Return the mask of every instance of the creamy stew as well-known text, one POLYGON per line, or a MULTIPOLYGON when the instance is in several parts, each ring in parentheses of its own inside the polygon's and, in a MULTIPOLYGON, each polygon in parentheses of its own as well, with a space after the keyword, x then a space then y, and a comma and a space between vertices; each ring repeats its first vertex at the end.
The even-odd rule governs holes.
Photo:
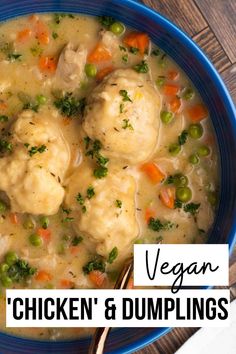
MULTIPOLYGON (((217 150, 214 133, 208 112, 198 93, 186 75, 163 51, 152 44, 147 34, 135 31, 109 17, 96 18, 66 14, 47 14, 24 17, 2 23, 0 27, 0 266, 0 313, 5 314, 5 288, 112 288, 125 259, 132 254, 133 243, 205 243, 214 219, 218 188, 218 173, 217 150)), ((55 339, 83 335, 91 331, 86 329, 27 329, 8 329, 18 335, 55 339)), ((0 317, 0 328, 5 331, 5 317, 0 317)))

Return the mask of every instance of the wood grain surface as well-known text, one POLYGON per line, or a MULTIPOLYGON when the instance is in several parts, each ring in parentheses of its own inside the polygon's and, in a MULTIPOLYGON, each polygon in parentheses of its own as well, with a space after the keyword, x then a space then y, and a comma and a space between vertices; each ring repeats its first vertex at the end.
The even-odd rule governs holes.
MULTIPOLYGON (((142 0, 146 5, 154 9, 168 18, 177 25, 195 40, 213 63, 221 75, 227 86, 235 103, 236 103, 236 0, 142 0)), ((174 354, 177 350, 189 337, 199 329, 195 328, 176 328, 167 334, 154 343, 139 351, 135 354, 174 354)), ((230 275, 229 280, 231 299, 236 299, 236 249, 230 261, 230 275)))

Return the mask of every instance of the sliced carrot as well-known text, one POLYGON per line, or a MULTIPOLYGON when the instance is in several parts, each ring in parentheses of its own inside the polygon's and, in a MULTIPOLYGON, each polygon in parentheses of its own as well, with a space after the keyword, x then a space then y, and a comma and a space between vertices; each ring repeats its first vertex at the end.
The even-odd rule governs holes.
POLYGON ((27 28, 26 28, 22 30, 17 33, 17 41, 21 42, 25 42, 31 37, 32 33, 31 29, 27 28))
POLYGON ((191 107, 186 110, 189 117, 193 122, 199 122, 204 119, 207 118, 208 114, 208 112, 206 108, 203 104, 199 103, 191 107))
POLYGON ((55 57, 47 56, 41 56, 39 60, 39 68, 42 72, 46 72, 53 73, 56 71, 57 63, 55 57))
POLYGON ((71 246, 69 249, 71 254, 74 256, 78 255, 78 253, 79 253, 81 248, 78 246, 71 246))
POLYGON ((35 24, 35 36, 37 40, 38 40, 40 44, 47 45, 49 43, 50 39, 49 31, 47 26, 43 21, 39 20, 37 20, 35 24))
POLYGON ((48 229, 40 228, 37 230, 37 234, 47 243, 50 242, 51 238, 51 231, 48 229))
POLYGON ((97 63, 111 60, 112 57, 110 52, 103 44, 99 42, 96 46, 90 53, 88 56, 87 61, 90 63, 97 63))
POLYGON ((106 278, 106 274, 101 272, 97 270, 96 270, 89 272, 89 278, 91 282, 99 288, 104 284, 106 278))
POLYGON ((168 79, 173 80, 173 81, 177 79, 179 76, 179 72, 175 70, 170 70, 167 74, 168 79))
POLYGON ((37 281, 46 282, 52 280, 52 275, 46 271, 42 270, 41 270, 36 274, 35 278, 37 281))
POLYGON ((176 96, 172 98, 169 103, 170 108, 171 112, 176 113, 180 110, 181 104, 181 99, 176 96))
POLYGON ((134 282, 133 278, 130 278, 128 282, 127 289, 130 289, 128 290, 134 289, 134 282))
POLYGON ((74 287, 74 282, 70 281, 72 280, 66 279, 61 279, 60 284, 61 287, 65 289, 70 289, 74 287))
POLYGON ((9 214, 10 222, 15 225, 19 224, 19 219, 17 213, 11 213, 9 214))
POLYGON ((173 84, 164 84, 163 87, 163 94, 169 96, 176 96, 178 93, 180 89, 179 85, 173 84))
POLYGON ((112 66, 108 66, 110 67, 106 67, 98 71, 97 76, 96 74, 96 79, 99 81, 103 80, 103 78, 114 70, 114 67, 112 66))
POLYGON ((152 163, 145 163, 145 164, 141 166, 141 171, 145 172, 148 177, 149 177, 152 182, 156 184, 161 182, 165 177, 164 173, 160 170, 156 164, 152 163))
POLYGON ((150 208, 147 208, 145 212, 145 221, 148 223, 150 219, 151 218, 155 218, 156 214, 154 210, 150 208))
POLYGON ((171 209, 175 208, 174 207, 175 195, 175 188, 173 187, 165 187, 161 189, 160 194, 160 199, 165 206, 171 209))
POLYGON ((149 43, 149 38, 147 34, 146 33, 136 32, 131 32, 124 38, 123 43, 129 47, 135 48, 139 49, 140 54, 144 54, 147 49, 148 49, 149 43))

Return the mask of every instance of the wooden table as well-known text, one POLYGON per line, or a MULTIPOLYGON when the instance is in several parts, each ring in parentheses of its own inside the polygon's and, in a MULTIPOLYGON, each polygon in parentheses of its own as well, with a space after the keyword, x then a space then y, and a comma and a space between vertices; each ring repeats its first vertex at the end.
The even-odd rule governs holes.
MULTIPOLYGON (((212 61, 224 80, 230 92, 235 103, 236 103, 236 22, 236 0, 142 0, 146 5, 154 9, 168 18, 180 27, 194 39, 212 61)), ((198 329, 194 328, 175 328, 156 342, 137 352, 137 354, 174 354, 179 347, 198 329)), ((236 298, 236 249, 231 259, 230 276, 230 287, 232 300, 236 298)))

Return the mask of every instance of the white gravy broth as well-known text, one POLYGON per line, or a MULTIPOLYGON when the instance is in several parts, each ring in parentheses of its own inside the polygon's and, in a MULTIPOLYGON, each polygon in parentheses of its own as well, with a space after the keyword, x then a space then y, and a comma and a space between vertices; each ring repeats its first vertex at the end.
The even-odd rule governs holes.
MULTIPOLYGON (((205 243, 213 223, 218 191, 218 153, 213 129, 208 112, 194 86, 181 69, 163 51, 152 44, 147 34, 136 31, 108 17, 96 18, 66 14, 47 14, 22 17, 0 24, 0 305, 0 329, 5 332, 5 288, 49 289, 54 288, 112 288, 125 259, 132 254, 134 243, 205 243)), ((6 330, 14 334, 28 337, 57 339, 77 337, 90 333, 91 329, 74 329, 20 328, 6 330)))

